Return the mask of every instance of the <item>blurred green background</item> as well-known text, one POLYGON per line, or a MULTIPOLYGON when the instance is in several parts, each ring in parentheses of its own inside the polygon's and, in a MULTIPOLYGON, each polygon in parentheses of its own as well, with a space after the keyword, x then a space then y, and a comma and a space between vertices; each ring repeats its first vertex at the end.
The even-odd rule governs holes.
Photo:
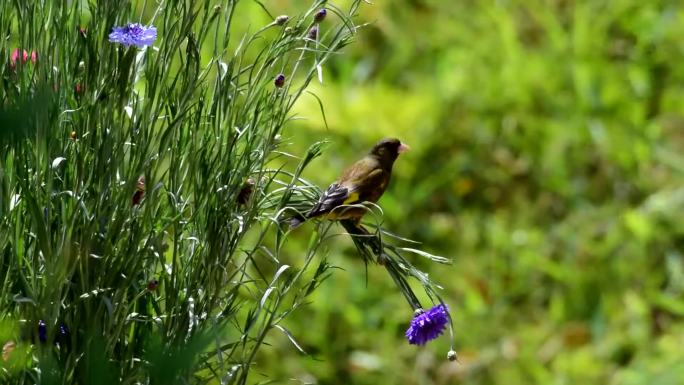
MULTIPOLYGON (((388 230, 421 241, 425 250, 453 259, 452 266, 429 264, 416 257, 415 262, 444 286, 443 296, 451 307, 460 364, 446 361, 450 338, 443 337, 423 347, 409 346, 403 336, 412 312, 381 266, 364 266, 348 238, 341 237, 328 248, 331 262, 342 268, 323 284, 311 304, 287 320, 286 326, 310 356, 300 356, 284 335, 272 334, 258 361, 265 377, 283 383, 358 384, 681 384, 684 379, 684 153, 684 5, 681 1, 517 0, 486 1, 396 0, 363 5, 359 21, 370 23, 359 31, 357 41, 324 67, 324 83, 311 86, 325 107, 326 126, 316 97, 305 96, 296 108, 303 119, 289 125, 285 137, 293 153, 301 153, 315 140, 331 139, 330 147, 303 176, 324 187, 380 138, 393 135, 410 144, 414 150, 398 159, 391 188, 380 201, 388 230)), ((296 13, 303 1, 274 1, 265 3, 271 12, 296 13)), ((298 228, 301 245, 293 241, 291 250, 305 247, 312 226, 298 228)), ((264 12, 256 7, 248 19, 255 25, 264 12)), ((292 262, 302 258, 293 251, 292 262)))

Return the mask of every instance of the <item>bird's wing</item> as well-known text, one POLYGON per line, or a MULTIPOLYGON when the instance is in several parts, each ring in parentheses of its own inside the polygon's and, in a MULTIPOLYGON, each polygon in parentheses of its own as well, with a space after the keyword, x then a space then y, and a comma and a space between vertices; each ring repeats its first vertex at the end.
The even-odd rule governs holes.
POLYGON ((322 195, 320 199, 307 215, 310 218, 329 212, 336 207, 346 203, 345 202, 349 196, 349 190, 348 188, 337 183, 332 183, 322 195))
POLYGON ((375 159, 367 157, 360 160, 346 170, 341 176, 338 181, 329 186, 323 194, 318 202, 310 211, 306 217, 313 217, 327 213, 339 206, 355 204, 367 201, 375 202, 380 196, 385 189, 389 178, 389 174, 383 170, 375 159))
POLYGON ((346 181, 342 184, 347 187, 349 191, 348 195, 343 204, 354 204, 366 201, 376 202, 384 191, 389 180, 389 174, 379 167, 371 170, 362 177, 357 180, 352 180, 346 181))
POLYGON ((344 204, 352 204, 367 201, 376 202, 383 193, 386 188, 389 181, 390 172, 384 169, 379 161, 375 158, 371 156, 366 156, 345 171, 339 179, 339 184, 348 188, 350 194, 344 204))
POLYGON ((339 185, 355 188, 363 184, 364 181, 367 180, 370 175, 382 167, 380 164, 374 157, 366 156, 355 163, 344 171, 338 180, 339 185))

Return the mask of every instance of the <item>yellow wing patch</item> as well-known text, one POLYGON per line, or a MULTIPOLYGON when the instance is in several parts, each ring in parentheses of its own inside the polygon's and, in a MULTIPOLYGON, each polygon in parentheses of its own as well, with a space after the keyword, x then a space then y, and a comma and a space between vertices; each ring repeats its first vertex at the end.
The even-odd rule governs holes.
POLYGON ((342 203, 343 205, 352 204, 358 201, 359 199, 359 193, 357 192, 352 192, 342 203))

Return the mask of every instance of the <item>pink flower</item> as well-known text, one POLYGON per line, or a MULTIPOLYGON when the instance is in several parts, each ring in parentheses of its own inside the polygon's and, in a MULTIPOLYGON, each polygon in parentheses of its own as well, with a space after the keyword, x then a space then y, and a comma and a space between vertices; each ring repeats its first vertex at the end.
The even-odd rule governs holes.
MULTIPOLYGON (((29 56, 26 50, 20 50, 19 48, 15 48, 12 52, 10 56, 10 68, 15 69, 21 54, 21 63, 26 63, 29 56)), ((30 58, 31 58, 31 62, 35 64, 37 60, 37 54, 35 51, 31 51, 30 58)))
MULTIPOLYGON (((11 55, 11 62, 14 64, 16 64, 16 62, 19 56, 20 50, 17 48, 15 48, 11 55)), ((24 63, 27 61, 28 57, 27 51, 25 50, 23 50, 22 61, 24 63)))

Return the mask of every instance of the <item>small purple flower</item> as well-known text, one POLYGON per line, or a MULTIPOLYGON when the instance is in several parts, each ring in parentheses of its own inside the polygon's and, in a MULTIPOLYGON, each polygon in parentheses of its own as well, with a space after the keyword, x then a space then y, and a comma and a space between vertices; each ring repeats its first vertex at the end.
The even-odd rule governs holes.
POLYGON ((319 9, 317 12, 314 16, 314 22, 318 23, 322 22, 325 18, 327 14, 327 10, 324 8, 319 9))
POLYGON ((411 324, 405 334, 410 344, 421 345, 436 338, 442 334, 449 320, 448 308, 444 304, 439 304, 428 310, 416 315, 411 322, 411 324))
POLYGON ((307 37, 312 40, 316 40, 318 36, 319 30, 318 26, 314 25, 308 32, 307 37))
POLYGON ((40 342, 45 343, 47 340, 47 329, 46 324, 44 320, 39 320, 38 325, 38 333, 40 342))
POLYGON ((284 74, 281 73, 276 76, 274 80, 274 85, 278 88, 280 88, 284 86, 285 82, 286 79, 284 74))
POLYGON ((109 41, 122 44, 125 46, 129 46, 134 45, 140 48, 152 45, 157 37, 157 32, 156 28, 152 26, 150 27, 143 26, 137 23, 133 23, 122 27, 113 27, 112 31, 109 35, 109 41))

